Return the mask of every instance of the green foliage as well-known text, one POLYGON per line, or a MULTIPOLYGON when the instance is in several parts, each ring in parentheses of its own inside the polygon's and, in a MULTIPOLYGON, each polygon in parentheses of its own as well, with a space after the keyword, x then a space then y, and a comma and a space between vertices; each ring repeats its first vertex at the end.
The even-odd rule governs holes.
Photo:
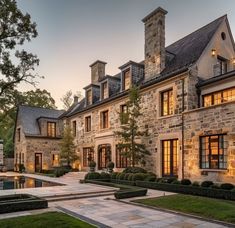
POLYGON ((60 156, 61 158, 66 160, 67 161, 67 165, 70 166, 71 162, 73 162, 78 159, 78 157, 75 150, 75 146, 73 140, 74 142, 74 137, 71 129, 70 126, 67 126, 64 128, 63 137, 60 143, 60 156))
POLYGON ((145 196, 147 193, 147 189, 139 189, 135 188, 131 189, 130 187, 130 189, 122 190, 120 190, 114 193, 115 198, 117 199, 121 199, 134 197, 145 196))
POLYGON ((90 161, 89 164, 90 169, 91 168, 95 168, 96 166, 96 162, 94 161, 90 161))
POLYGON ((91 180, 100 179, 101 178, 101 174, 97 172, 90 172, 85 175, 85 180, 91 180))
POLYGON ((1 75, 0 86, 0 98, 5 99, 7 95, 13 91, 19 83, 24 82, 29 83, 35 85, 34 79, 38 76, 32 72, 39 63, 39 60, 35 54, 28 53, 24 50, 17 49, 26 42, 24 41, 31 41, 31 39, 37 37, 36 23, 32 23, 30 15, 28 13, 24 14, 17 7, 16 0, 1 0, 0 3, 1 32, 0 37, 0 59, 1 57, 0 66, 1 75))
POLYGON ((204 181, 201 183, 201 187, 209 187, 213 185, 214 183, 211 181, 204 181))
POLYGON ((111 176, 110 174, 105 172, 101 172, 100 175, 100 179, 103 179, 108 180, 112 177, 111 176))
POLYGON ((226 190, 232 190, 234 187, 234 185, 230 183, 224 183, 220 185, 220 188, 226 190))
POLYGON ((193 186, 199 187, 200 186, 199 182, 195 181, 192 183, 192 187, 193 186))
POLYGON ((21 228, 43 228, 41 227, 49 228, 53 227, 66 228, 76 228, 74 227, 81 228, 95 228, 96 226, 91 225, 83 221, 63 213, 59 212, 45 212, 47 213, 42 213, 40 214, 23 216, 12 218, 4 219, 0 220, 0 227, 3 228, 14 228, 18 227, 21 228))
POLYGON ((146 148, 144 144, 142 143, 137 142, 137 139, 139 139, 147 135, 147 130, 143 131, 139 129, 138 122, 141 116, 142 116, 140 102, 141 104, 141 98, 140 94, 139 87, 133 86, 129 91, 129 99, 127 103, 126 102, 127 108, 127 109, 126 113, 121 113, 120 116, 120 122, 123 123, 124 118, 125 120, 125 124, 120 127, 120 131, 116 131, 115 134, 120 140, 121 141, 117 146, 119 150, 120 150, 122 155, 130 159, 132 167, 134 167, 138 164, 145 165, 146 161, 145 162, 145 157, 146 155, 150 155, 150 153, 146 148))
POLYGON ((63 95, 61 99, 60 99, 63 104, 63 108, 66 110, 67 110, 72 106, 73 102, 73 98, 76 96, 78 99, 79 102, 83 97, 81 93, 82 92, 77 91, 74 95, 73 92, 70 90, 68 91, 63 95))
POLYGON ((147 171, 141 167, 128 167, 124 169, 123 172, 124 173, 147 173, 147 171))
POLYGON ((111 173, 111 179, 116 179, 117 177, 118 172, 115 172, 111 173))
POLYGON ((181 181, 177 180, 175 180, 171 183, 174 184, 181 184, 181 181))
POLYGON ((58 177, 62 176, 70 171, 71 170, 67 167, 56 167, 54 170, 54 176, 56 177, 58 177))
POLYGON ((146 175, 142 173, 135 173, 132 178, 132 181, 143 180, 145 179, 146 175))
POLYGON ((191 181, 188 179, 182 179, 181 182, 182 185, 191 185, 191 181))

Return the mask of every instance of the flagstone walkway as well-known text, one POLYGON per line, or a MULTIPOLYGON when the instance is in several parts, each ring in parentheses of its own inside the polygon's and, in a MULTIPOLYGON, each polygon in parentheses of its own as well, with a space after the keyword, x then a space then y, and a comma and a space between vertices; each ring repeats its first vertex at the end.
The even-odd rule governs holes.
POLYGON ((105 225, 104 227, 127 228, 125 227, 140 228, 145 228, 162 227, 173 228, 180 227, 189 228, 193 227, 210 228, 214 228, 225 227, 215 223, 208 222, 201 220, 180 215, 137 206, 124 203, 105 197, 99 197, 97 198, 93 198, 83 199, 68 201, 64 201, 49 203, 50 207, 54 207, 74 216, 76 216, 76 214, 78 218, 87 218, 91 220, 96 221, 105 225))

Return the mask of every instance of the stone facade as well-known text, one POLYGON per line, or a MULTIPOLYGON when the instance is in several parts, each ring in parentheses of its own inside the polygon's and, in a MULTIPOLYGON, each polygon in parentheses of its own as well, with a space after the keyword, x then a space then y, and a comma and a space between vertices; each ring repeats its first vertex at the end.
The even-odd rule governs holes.
MULTIPOLYGON (((120 139, 115 136, 115 131, 119 130, 121 123, 119 117, 120 109, 128 101, 128 90, 124 90, 124 73, 128 70, 130 74, 130 85, 139 85, 141 97, 141 109, 142 115, 138 122, 139 128, 149 133, 138 140, 145 145, 152 155, 146 157, 146 169, 155 173, 160 177, 165 176, 176 176, 180 179, 187 178, 200 181, 205 180, 212 180, 218 182, 225 181, 235 183, 235 96, 230 95, 233 101, 222 100, 220 104, 213 105, 209 107, 203 107, 203 96, 230 88, 235 88, 235 65, 232 61, 235 57, 233 38, 230 32, 227 17, 222 17, 181 39, 168 47, 165 47, 165 10, 159 8, 143 19, 145 26, 145 60, 138 63, 130 61, 120 67, 120 73, 113 76, 105 75, 105 62, 97 61, 91 65, 91 84, 83 89, 92 89, 92 104, 86 104, 87 97, 81 102, 76 103, 66 112, 58 118, 58 131, 62 130, 64 124, 76 124, 76 136, 74 140, 76 146, 76 150, 80 157, 79 165, 81 170, 88 170, 87 164, 88 148, 94 151, 94 160, 97 164, 97 169, 102 170, 106 168, 102 163, 108 153, 102 151, 108 148, 110 155, 109 159, 115 163, 115 171, 126 167, 118 167, 116 146, 120 139), (201 161, 201 137, 224 135, 223 144, 227 146, 222 158, 226 160, 226 167, 213 169, 202 168, 201 161), (213 65, 217 63, 222 56, 226 62, 227 72, 218 76, 213 74, 213 65), (103 82, 107 82, 107 92, 104 100, 101 95, 103 82), (85 126, 86 117, 91 117, 91 129, 87 132, 85 126), (103 115, 108 110, 107 120, 108 126, 102 129, 103 115), (217 57, 211 55, 211 49, 217 50, 217 57), (169 113, 163 114, 164 109, 171 108, 169 113), (227 38, 223 39, 222 33, 225 33, 227 38)), ((27 137, 22 134, 22 140, 19 144, 15 138, 16 153, 25 153, 28 170, 33 172, 31 165, 34 161, 36 153, 42 153, 44 157, 42 163, 43 168, 47 169, 51 168, 53 154, 59 153, 59 139, 47 139, 43 137, 27 137)), ((36 120, 43 127, 50 120, 44 117, 36 120)), ((23 129, 20 122, 17 122, 17 128, 23 129)), ((222 142, 218 142, 218 152, 221 148, 222 142)), ((221 159, 222 154, 217 154, 215 158, 221 159)), ((44 134, 43 128, 40 133, 44 134)))

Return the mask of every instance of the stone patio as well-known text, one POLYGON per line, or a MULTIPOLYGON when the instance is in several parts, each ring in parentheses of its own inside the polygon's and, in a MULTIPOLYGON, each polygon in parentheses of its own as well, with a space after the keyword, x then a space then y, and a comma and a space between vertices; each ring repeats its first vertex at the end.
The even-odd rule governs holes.
MULTIPOLYGON (((186 228, 197 227, 214 228, 225 227, 219 224, 208 222, 202 220, 180 215, 175 213, 171 213, 130 204, 129 205, 130 199, 122 200, 125 202, 117 201, 115 200, 113 194, 106 196, 91 198, 85 198, 69 200, 65 201, 49 202, 49 208, 47 209, 12 213, 0 215, 0 219, 22 216, 46 212, 47 211, 62 211, 73 216, 92 223, 93 222, 99 227, 113 227, 117 228, 134 227, 132 228, 165 227, 171 228, 182 227, 186 228)), ((71 173, 59 178, 55 178, 32 174, 22 174, 26 176, 54 182, 65 184, 64 186, 59 186, 36 188, 5 190, 0 190, 0 195, 5 195, 19 193, 27 193, 43 197, 48 196, 72 194, 80 194, 89 192, 96 193, 103 191, 114 190, 115 188, 90 184, 80 184, 78 180, 84 178, 84 173, 71 173)), ((158 197, 160 196, 174 194, 155 190, 148 190, 148 194, 144 197, 133 198, 130 200, 149 197, 158 197)), ((4 175, 13 176, 18 174, 9 172, 4 175)))

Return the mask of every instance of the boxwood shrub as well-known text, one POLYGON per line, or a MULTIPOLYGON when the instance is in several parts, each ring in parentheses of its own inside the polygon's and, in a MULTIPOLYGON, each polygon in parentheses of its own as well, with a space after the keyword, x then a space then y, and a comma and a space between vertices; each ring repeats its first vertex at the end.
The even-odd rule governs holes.
POLYGON ((90 172, 85 175, 85 179, 92 180, 96 179, 100 179, 101 178, 101 174, 97 172, 90 172))
POLYGON ((220 185, 220 188, 226 190, 232 190, 234 187, 234 185, 230 183, 224 183, 220 185))
POLYGON ((148 172, 144 169, 140 167, 128 167, 124 169, 123 172, 124 173, 146 173, 148 172))
POLYGON ((182 185, 191 185, 191 181, 188 179, 182 179, 181 182, 182 185))
POLYGON ((107 179, 105 180, 110 179, 111 175, 110 174, 105 172, 101 172, 100 175, 100 179, 107 179))
POLYGON ((211 181, 204 181, 201 183, 201 187, 209 187, 213 185, 214 183, 211 181))
POLYGON ((111 173, 111 179, 116 179, 118 174, 118 172, 115 172, 111 173))

